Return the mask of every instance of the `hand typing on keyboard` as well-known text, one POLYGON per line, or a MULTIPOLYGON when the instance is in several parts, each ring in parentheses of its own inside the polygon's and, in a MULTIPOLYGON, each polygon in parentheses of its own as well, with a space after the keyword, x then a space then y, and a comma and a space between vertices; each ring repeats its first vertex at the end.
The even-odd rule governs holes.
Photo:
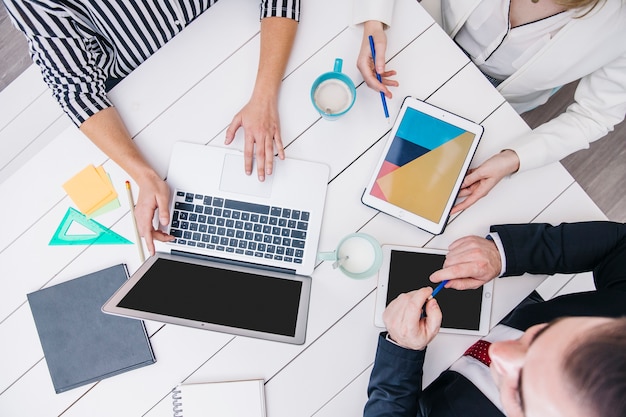
POLYGON ((160 225, 166 227, 169 223, 169 188, 163 179, 155 175, 153 179, 139 184, 139 193, 135 209, 135 214, 139 233, 144 239, 150 255, 154 255, 155 251, 154 240, 166 242, 174 240, 174 237, 158 229, 154 229, 153 220, 156 211, 158 210, 160 225))

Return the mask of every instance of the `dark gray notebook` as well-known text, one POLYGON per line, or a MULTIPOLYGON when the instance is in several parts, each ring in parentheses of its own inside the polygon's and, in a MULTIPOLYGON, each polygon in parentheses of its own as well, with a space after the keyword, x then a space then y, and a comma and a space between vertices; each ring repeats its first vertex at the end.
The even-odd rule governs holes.
POLYGON ((125 265, 120 264, 59 284, 30 293, 27 296, 56 393, 64 392, 70 389, 154 363, 155 359, 143 322, 139 320, 109 315, 102 312, 101 307, 128 278, 128 272, 125 265))

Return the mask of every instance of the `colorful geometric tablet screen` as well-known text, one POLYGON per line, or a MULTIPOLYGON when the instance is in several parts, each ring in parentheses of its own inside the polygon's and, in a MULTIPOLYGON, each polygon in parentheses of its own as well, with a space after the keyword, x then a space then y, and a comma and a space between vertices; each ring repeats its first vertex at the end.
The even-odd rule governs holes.
POLYGON ((475 135, 462 129, 411 108, 407 108, 370 193, 377 198, 436 223, 440 221, 446 205, 474 139, 475 135))

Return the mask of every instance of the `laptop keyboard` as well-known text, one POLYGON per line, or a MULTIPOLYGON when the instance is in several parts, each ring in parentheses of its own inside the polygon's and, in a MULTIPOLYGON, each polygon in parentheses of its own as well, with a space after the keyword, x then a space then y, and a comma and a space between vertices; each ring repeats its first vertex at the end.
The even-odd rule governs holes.
POLYGON ((223 252, 229 252, 254 258, 262 258, 290 263, 301 264, 303 256, 310 213, 285 207, 270 206, 199 194, 190 193, 178 190, 175 195, 173 215, 169 233, 176 237, 175 243, 188 246, 223 252))

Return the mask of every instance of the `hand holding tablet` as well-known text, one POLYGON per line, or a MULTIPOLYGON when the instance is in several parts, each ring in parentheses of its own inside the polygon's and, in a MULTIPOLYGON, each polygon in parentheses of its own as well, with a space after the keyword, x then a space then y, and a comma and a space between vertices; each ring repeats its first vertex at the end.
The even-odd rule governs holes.
POLYGON ((362 197, 362 203, 405 221, 433 234, 442 233, 466 173, 483 132, 482 126, 456 115, 427 103, 408 96, 404 101, 390 134, 380 159, 362 197))

